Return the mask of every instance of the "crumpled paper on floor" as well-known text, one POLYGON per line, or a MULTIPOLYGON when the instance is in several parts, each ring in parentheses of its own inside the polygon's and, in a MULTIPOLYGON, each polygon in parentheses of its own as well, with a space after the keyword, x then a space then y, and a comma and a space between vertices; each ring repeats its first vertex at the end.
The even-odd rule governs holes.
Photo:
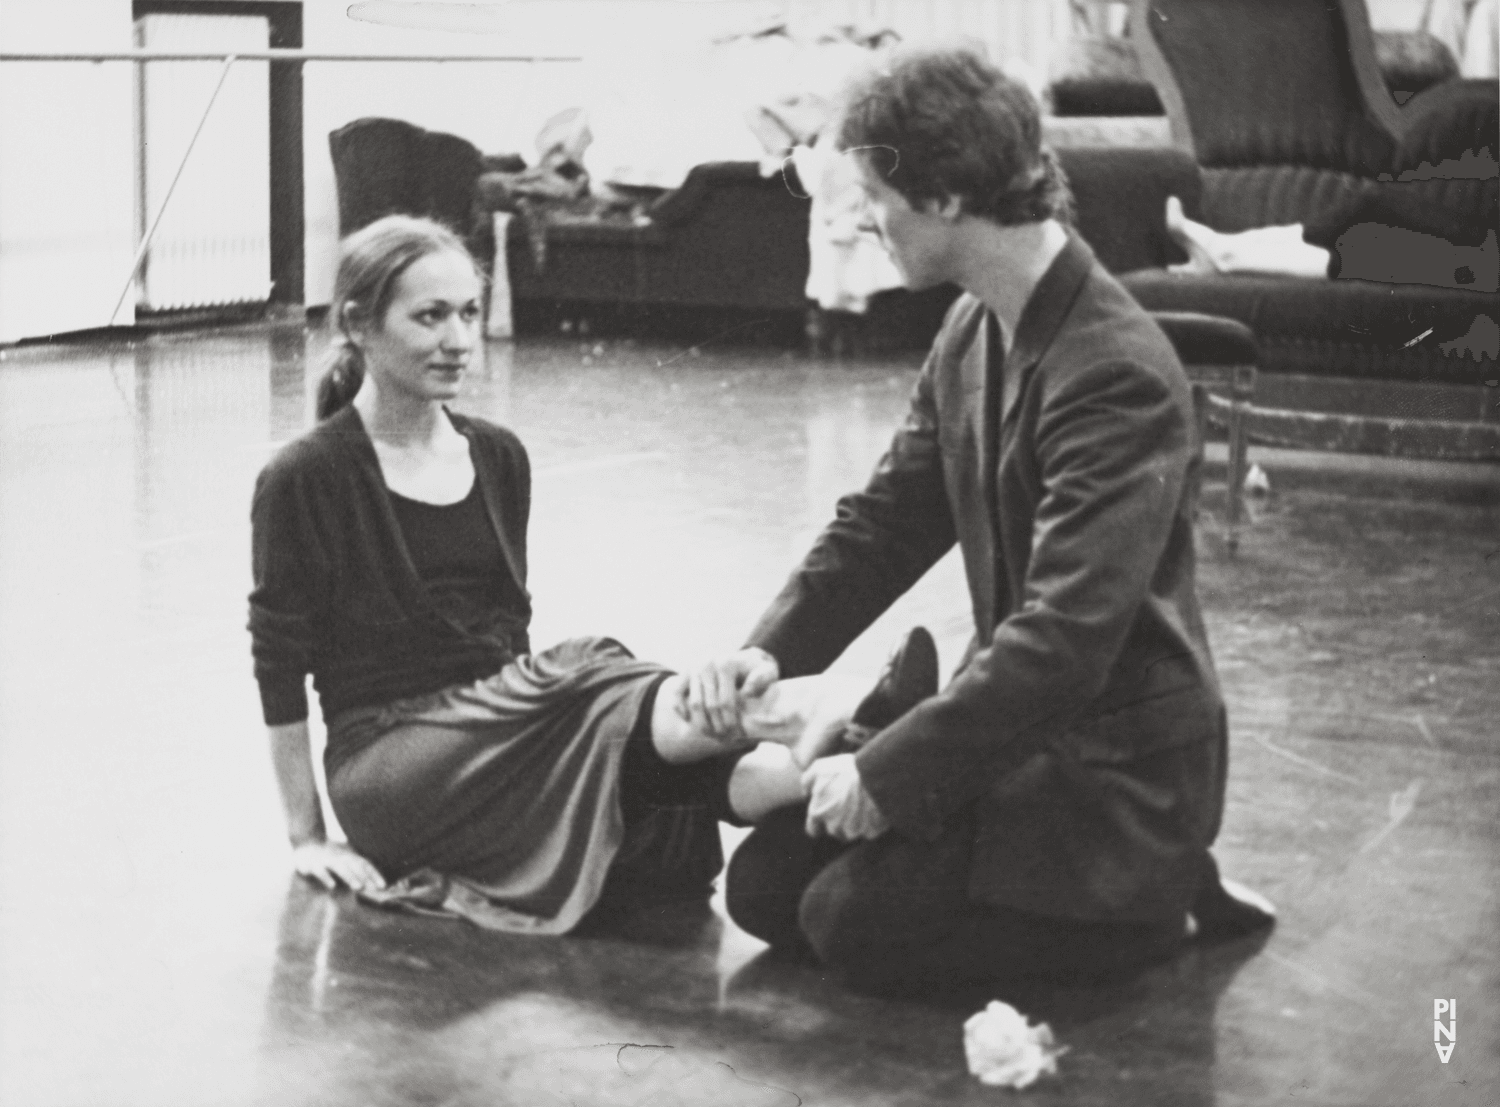
POLYGON ((999 1001, 991 1001, 985 1009, 970 1017, 964 1024, 965 1050, 969 1069, 983 1084, 1023 1089, 1035 1082, 1041 1075, 1057 1073, 1057 1060, 1068 1048, 1056 1046, 1050 1027, 1045 1023, 1032 1027, 1028 1018, 1009 1005, 999 1001))

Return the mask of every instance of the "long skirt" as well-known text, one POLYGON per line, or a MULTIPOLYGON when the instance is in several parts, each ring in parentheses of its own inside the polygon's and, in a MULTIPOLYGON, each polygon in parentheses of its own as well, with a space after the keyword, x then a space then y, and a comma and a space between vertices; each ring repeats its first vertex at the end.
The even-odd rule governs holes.
POLYGON ((598 900, 626 834, 619 793, 627 742, 667 669, 638 660, 614 640, 585 637, 515 659, 490 678, 431 694, 344 712, 331 721, 325 762, 330 800, 351 846, 392 878, 426 868, 461 879, 501 910, 505 930, 556 935, 571 930, 598 900))

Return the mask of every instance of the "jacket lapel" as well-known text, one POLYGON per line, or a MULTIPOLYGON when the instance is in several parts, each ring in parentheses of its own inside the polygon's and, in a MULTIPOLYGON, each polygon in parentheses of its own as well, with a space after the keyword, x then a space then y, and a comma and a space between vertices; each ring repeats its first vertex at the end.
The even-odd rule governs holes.
POLYGON ((978 444, 980 471, 984 472, 993 461, 988 433, 987 414, 991 407, 990 396, 995 384, 992 360, 993 347, 992 314, 988 308, 976 301, 977 307, 973 340, 967 343, 960 364, 962 394, 973 442, 978 444))
POLYGON ((1070 231, 1067 242, 1036 286, 1024 307, 1009 353, 1004 351, 998 321, 987 307, 983 311, 983 321, 964 361, 965 386, 971 373, 977 374, 982 388, 969 413, 977 422, 985 512, 988 518, 994 567, 992 585, 993 602, 983 634, 987 639, 1010 609, 1010 593, 1004 555, 1004 524, 998 492, 999 459, 1006 428, 1031 375, 1059 331, 1094 264, 1093 254, 1083 240, 1070 231))
POLYGON ((971 348, 979 354, 984 384, 973 414, 980 420, 981 486, 989 529, 992 576, 992 600, 988 624, 982 630, 987 640, 1009 606, 1008 586, 1004 569, 1002 523, 998 490, 998 473, 1000 442, 1000 402, 1011 376, 1006 370, 1006 357, 999 322, 993 312, 986 307, 978 335, 971 348))
MULTIPOLYGON (((1085 242, 1070 229, 1067 242, 1034 289, 1021 315, 1003 374, 999 428, 1003 429, 1008 422, 1029 376, 1048 349, 1069 313, 1094 263, 1094 255, 1085 242)), ((998 435, 994 446, 998 450, 998 435)))

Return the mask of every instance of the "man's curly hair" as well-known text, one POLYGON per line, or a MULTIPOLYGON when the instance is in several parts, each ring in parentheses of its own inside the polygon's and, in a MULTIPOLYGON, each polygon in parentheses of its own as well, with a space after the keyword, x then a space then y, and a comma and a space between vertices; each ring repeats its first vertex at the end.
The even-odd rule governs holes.
POLYGON ((1072 223, 1072 196, 1065 175, 1052 152, 1041 145, 1040 111, 1031 92, 976 54, 964 49, 897 53, 886 66, 860 78, 846 90, 835 135, 837 148, 858 154, 913 206, 930 199, 960 198, 963 212, 1008 227, 1052 218, 1072 223))

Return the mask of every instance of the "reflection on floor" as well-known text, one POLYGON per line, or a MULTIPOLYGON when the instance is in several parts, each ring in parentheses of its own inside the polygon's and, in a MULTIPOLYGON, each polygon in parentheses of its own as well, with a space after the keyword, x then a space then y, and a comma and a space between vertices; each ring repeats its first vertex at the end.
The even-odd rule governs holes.
MULTIPOLYGON (((810 965, 776 962, 713 907, 647 910, 587 939, 512 939, 445 922, 386 915, 290 879, 243 633, 250 485, 271 449, 307 425, 314 337, 274 327, 118 346, 3 351, 0 372, 0 1102, 23 1104, 983 1104, 1007 1097, 965 1074, 960 1024, 989 994, 921 1004, 860 999, 810 965)), ((1070 1052, 1026 1100, 1087 1104, 1491 1104, 1500 1099, 1500 844, 1496 799, 1500 776, 1500 470, 1332 465, 1261 453, 1274 487, 1230 562, 1212 516, 1203 525, 1201 587, 1235 731, 1229 808, 1218 850, 1224 868, 1277 900, 1283 920, 1270 939, 1192 951, 1130 983, 1003 996, 1053 1027, 1070 1052), (1432 1046, 1433 999, 1457 1000, 1457 1048, 1444 1065, 1432 1046)), ((828 362, 767 350, 715 351, 557 340, 492 346, 461 407, 511 424, 529 445, 536 473, 532 564, 539 644, 577 633, 612 633, 642 655, 678 665, 737 644, 842 492, 859 483, 902 410, 913 359, 828 362)), ((962 648, 967 620, 960 568, 949 558, 848 652, 840 667, 872 672, 899 629, 919 620, 933 628, 950 664, 962 648)))

